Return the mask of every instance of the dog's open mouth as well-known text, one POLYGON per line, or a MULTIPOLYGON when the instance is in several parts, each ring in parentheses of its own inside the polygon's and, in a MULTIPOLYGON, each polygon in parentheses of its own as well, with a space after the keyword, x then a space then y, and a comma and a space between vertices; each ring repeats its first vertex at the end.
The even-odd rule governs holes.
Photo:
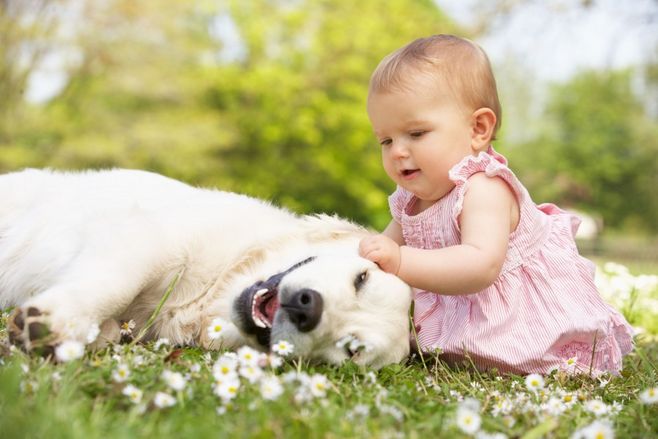
POLYGON ((309 257, 286 270, 269 277, 266 281, 259 281, 244 290, 236 299, 233 305, 233 320, 242 332, 255 335, 258 343, 265 347, 269 347, 272 329, 276 314, 280 307, 278 295, 278 288, 280 283, 284 276, 301 266, 313 260, 315 257, 309 257))
POLYGON ((272 325, 276 311, 279 309, 278 291, 275 289, 262 288, 255 292, 252 299, 251 310, 251 316, 255 325, 261 328, 272 328, 272 325))

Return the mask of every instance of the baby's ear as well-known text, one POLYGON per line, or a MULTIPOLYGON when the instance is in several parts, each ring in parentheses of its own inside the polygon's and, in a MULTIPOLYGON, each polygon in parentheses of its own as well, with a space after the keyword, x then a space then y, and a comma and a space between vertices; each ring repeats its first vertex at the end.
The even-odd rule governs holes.
POLYGON ((475 111, 472 116, 472 147, 474 151, 484 151, 488 147, 492 140, 497 119, 495 113, 490 108, 484 107, 475 111))

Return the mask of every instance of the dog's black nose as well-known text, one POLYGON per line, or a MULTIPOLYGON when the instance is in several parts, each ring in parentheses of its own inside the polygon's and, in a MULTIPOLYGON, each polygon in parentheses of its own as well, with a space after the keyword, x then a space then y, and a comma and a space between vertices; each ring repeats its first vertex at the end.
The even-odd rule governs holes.
POLYGON ((296 292, 281 303, 281 307, 288 316, 291 321, 297 328, 300 332, 308 332, 315 328, 319 322, 323 311, 323 301, 322 297, 317 291, 310 289, 303 289, 296 292))

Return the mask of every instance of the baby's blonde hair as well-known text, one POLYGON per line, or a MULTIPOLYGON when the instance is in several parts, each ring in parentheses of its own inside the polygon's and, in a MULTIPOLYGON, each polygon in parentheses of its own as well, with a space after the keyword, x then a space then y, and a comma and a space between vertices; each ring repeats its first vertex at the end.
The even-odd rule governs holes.
POLYGON ((485 52, 476 44, 466 39, 452 35, 441 34, 415 40, 385 57, 379 64, 371 76, 369 88, 369 93, 405 90, 409 88, 418 73, 428 76, 430 80, 445 84, 458 100, 471 112, 484 107, 491 109, 496 116, 493 139, 500 126, 502 113, 495 80, 489 60, 485 52))

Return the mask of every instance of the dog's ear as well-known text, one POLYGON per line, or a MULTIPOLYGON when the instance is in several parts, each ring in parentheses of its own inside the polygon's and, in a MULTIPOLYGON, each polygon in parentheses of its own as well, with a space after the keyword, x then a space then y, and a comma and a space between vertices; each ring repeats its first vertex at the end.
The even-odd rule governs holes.
POLYGON ((303 217, 304 221, 303 224, 306 230, 304 236, 309 242, 322 242, 341 239, 347 237, 357 235, 362 235, 366 234, 366 229, 361 226, 341 218, 335 215, 319 214, 307 215, 303 217))

